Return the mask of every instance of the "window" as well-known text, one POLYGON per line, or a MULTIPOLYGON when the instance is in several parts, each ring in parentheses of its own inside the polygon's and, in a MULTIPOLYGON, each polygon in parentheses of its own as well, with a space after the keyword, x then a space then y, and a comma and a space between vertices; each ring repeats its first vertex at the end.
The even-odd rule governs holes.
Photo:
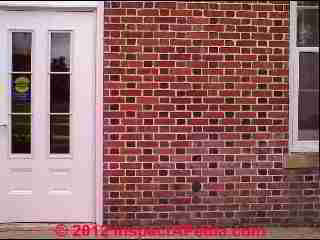
POLYGON ((10 111, 9 115, 11 123, 10 143, 11 149, 11 154, 22 154, 26 155, 31 154, 31 118, 32 114, 31 103, 31 92, 32 70, 31 58, 32 54, 32 32, 20 31, 10 31, 11 45, 11 59, 9 71, 10 85, 10 111))
POLYGON ((70 154, 70 120, 71 115, 70 108, 70 81, 71 71, 70 67, 71 49, 71 32, 59 31, 61 32, 50 32, 50 43, 51 47, 50 58, 50 126, 50 154, 70 154))
POLYGON ((290 76, 290 138, 290 152, 319 152, 319 62, 319 24, 318 1, 292 1, 290 4, 290 76))

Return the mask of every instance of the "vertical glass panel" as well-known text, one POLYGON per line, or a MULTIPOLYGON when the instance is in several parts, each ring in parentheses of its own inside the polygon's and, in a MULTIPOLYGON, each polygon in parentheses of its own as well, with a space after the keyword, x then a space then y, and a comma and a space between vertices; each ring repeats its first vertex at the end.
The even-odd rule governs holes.
POLYGON ((66 154, 70 153, 70 146, 69 142, 70 130, 70 117, 67 115, 51 115, 50 120, 50 153, 59 154, 66 154))
POLYGON ((68 74, 51 74, 50 81, 50 98, 51 100, 50 105, 50 109, 51 113, 69 113, 70 109, 70 75, 68 74))
POLYGON ((310 52, 300 52, 299 59, 299 89, 319 90, 319 55, 318 53, 310 52))
POLYGON ((299 56, 299 107, 298 134, 299 140, 319 140, 319 64, 318 53, 308 52, 301 52, 299 56))
MULTIPOLYGON (((70 74, 57 74, 51 73, 50 78, 50 149, 50 153, 55 154, 66 154, 70 153, 70 118, 68 114, 70 111, 70 74), (61 115, 56 115, 58 113, 61 115), (60 114, 65 113, 67 114, 60 114)), ((50 38, 51 42, 50 71, 53 72, 70 72, 70 56, 71 32, 51 32, 50 38)))
POLYGON ((298 134, 298 139, 301 140, 318 140, 319 138, 319 91, 311 91, 301 90, 299 93, 299 104, 298 102, 299 107, 298 134))
POLYGON ((11 122, 12 129, 11 132, 12 137, 11 150, 12 154, 30 154, 31 152, 31 116, 29 115, 12 115, 11 122))
POLYGON ((30 72, 31 70, 31 48, 32 36, 31 32, 13 32, 12 35, 12 71, 15 72, 30 72))
POLYGON ((297 46, 300 47, 312 47, 319 46, 319 16, 318 9, 298 9, 298 17, 297 46))
POLYGON ((70 70, 70 33, 66 32, 52 32, 51 35, 51 60, 50 58, 51 64, 51 72, 69 72, 70 70))
POLYGON ((14 113, 30 113, 31 111, 31 74, 12 74, 11 77, 11 112, 14 113))

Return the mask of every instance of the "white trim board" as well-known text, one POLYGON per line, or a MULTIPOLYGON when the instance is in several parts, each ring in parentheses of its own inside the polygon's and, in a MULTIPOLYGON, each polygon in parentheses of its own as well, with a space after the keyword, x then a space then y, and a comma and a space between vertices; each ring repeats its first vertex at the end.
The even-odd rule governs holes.
POLYGON ((100 3, 99 1, 0 1, 0 7, 8 9, 22 9, 27 10, 31 9, 46 8, 59 9, 57 8, 73 9, 94 10, 98 8, 100 3))
POLYGON ((96 111, 96 139, 95 143, 96 147, 96 209, 96 224, 103 224, 103 108, 103 51, 104 43, 103 39, 104 33, 104 1, 99 1, 97 8, 97 30, 96 34, 97 38, 96 53, 96 111))
POLYGON ((96 215, 96 224, 103 224, 103 42, 104 20, 104 1, 0 1, 0 10, 42 10, 46 9, 55 10, 86 11, 96 11, 96 57, 95 61, 96 66, 95 73, 95 89, 96 93, 95 100, 96 107, 95 116, 96 131, 95 136, 95 162, 96 168, 95 173, 96 179, 95 184, 96 199, 95 203, 96 215))

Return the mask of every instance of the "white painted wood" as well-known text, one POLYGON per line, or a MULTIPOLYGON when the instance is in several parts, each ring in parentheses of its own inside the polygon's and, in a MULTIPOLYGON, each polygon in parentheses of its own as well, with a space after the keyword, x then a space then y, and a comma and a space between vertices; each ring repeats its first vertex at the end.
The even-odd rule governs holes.
POLYGON ((290 47, 289 56, 289 118, 289 152, 319 152, 319 141, 304 141, 298 140, 298 103, 299 81, 299 52, 320 52, 318 47, 296 47, 297 39, 297 1, 290 1, 290 34, 289 49, 290 47))
POLYGON ((32 158, 27 159, 26 156, 17 155, 9 157, 9 135, 10 122, 8 121, 9 105, 8 91, 9 87, 8 77, 8 67, 9 51, 3 51, 0 57, 0 91, 0 122, 9 122, 9 127, 0 127, 0 159, 1 163, 0 174, 1 178, 0 185, 0 222, 37 222, 41 221, 50 222, 87 222, 96 220, 95 155, 95 84, 96 14, 92 12, 80 13, 64 13, 39 11, 27 12, 9 12, 0 10, 0 43, 1 49, 8 49, 8 30, 13 29, 31 29, 33 33, 33 56, 32 63, 33 67, 32 84, 32 158), (71 134, 73 151, 71 157, 49 155, 49 148, 48 96, 48 47, 49 30, 73 30, 72 87, 72 109, 71 134))
POLYGON ((41 8, 39 7, 45 8, 43 7, 50 8, 74 8, 81 9, 79 8, 87 9, 91 8, 95 9, 99 5, 99 1, 0 1, 0 6, 9 7, 22 7, 27 8, 25 7, 30 7, 41 8))
POLYGON ((96 133, 95 144, 96 148, 95 152, 96 162, 96 224, 103 224, 103 132, 104 134, 103 127, 103 52, 103 48, 104 40, 103 42, 104 30, 104 1, 99 1, 97 8, 97 20, 96 37, 97 35, 96 44, 96 126, 96 133))

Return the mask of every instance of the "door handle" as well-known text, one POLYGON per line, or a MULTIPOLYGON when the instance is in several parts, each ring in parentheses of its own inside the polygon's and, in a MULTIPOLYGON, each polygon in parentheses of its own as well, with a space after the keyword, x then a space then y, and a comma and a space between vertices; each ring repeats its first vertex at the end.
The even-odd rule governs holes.
POLYGON ((0 127, 7 127, 8 125, 8 123, 4 122, 0 122, 0 127))

